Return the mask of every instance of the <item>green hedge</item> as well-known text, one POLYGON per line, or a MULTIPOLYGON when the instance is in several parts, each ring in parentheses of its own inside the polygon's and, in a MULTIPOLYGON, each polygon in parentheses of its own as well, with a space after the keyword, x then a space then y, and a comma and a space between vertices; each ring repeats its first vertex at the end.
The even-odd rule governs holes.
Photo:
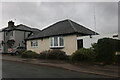
POLYGON ((35 52, 30 50, 23 52, 21 56, 23 58, 37 58, 38 56, 39 55, 35 52))
POLYGON ((116 47, 116 51, 120 52, 120 40, 115 40, 116 47))
POLYGON ((46 59, 47 57, 48 52, 49 54, 49 50, 45 50, 47 51, 42 51, 39 55, 39 59, 46 59))
POLYGON ((97 47, 96 45, 95 49, 98 54, 97 59, 96 57, 97 61, 107 63, 105 64, 110 64, 114 62, 116 59, 115 52, 120 50, 120 46, 119 48, 120 44, 120 41, 115 39, 109 38, 101 38, 103 39, 99 39, 97 43, 97 47))
POLYGON ((44 51, 39 54, 39 59, 46 59, 59 60, 65 60, 67 56, 65 52, 58 49, 54 49, 52 50, 48 50, 44 51))
POLYGON ((97 62, 95 61, 100 62, 101 62, 105 64, 110 64, 114 62, 118 62, 119 58, 119 57, 115 55, 115 52, 120 52, 120 40, 118 40, 110 38, 101 38, 103 39, 99 39, 97 43, 92 44, 92 47, 88 49, 84 48, 82 48, 73 53, 70 58, 71 61, 76 61, 74 62, 79 61, 88 61, 86 62, 90 61, 97 62))
POLYGON ((92 50, 94 49, 90 49, 82 48, 76 51, 72 54, 70 59, 72 59, 70 60, 74 62, 75 61, 85 61, 89 62, 90 61, 94 61, 96 57, 96 53, 92 50))

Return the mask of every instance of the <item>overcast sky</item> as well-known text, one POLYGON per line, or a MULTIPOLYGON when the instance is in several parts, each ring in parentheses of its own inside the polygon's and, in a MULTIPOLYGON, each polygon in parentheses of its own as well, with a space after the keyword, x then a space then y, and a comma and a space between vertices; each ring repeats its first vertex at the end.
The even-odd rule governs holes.
POLYGON ((94 24, 96 21, 96 32, 101 33, 99 34, 108 33, 118 33, 118 3, 116 2, 3 2, 2 5, 2 26, 0 26, 0 28, 3 28, 7 26, 7 23, 10 19, 11 20, 15 21, 15 25, 20 24, 24 24, 34 28, 42 29, 49 26, 50 25, 55 23, 56 22, 67 19, 70 19, 86 27, 95 31, 95 24, 94 24), (95 17, 96 19, 94 23, 94 6, 95 8, 95 17))

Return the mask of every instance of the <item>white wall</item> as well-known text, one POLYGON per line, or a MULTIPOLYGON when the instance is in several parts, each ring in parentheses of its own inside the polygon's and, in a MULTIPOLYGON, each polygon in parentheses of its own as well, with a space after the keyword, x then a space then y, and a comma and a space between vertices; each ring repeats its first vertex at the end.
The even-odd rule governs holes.
POLYGON ((90 48, 91 46, 91 44, 96 43, 97 43, 98 39, 103 38, 109 38, 118 39, 118 37, 113 37, 113 35, 118 35, 116 34, 103 34, 101 35, 95 35, 91 36, 93 38, 89 38, 91 37, 89 36, 77 37, 77 40, 82 39, 83 39, 83 47, 86 48, 90 48))
MULTIPOLYGON (((77 50, 77 45, 76 41, 77 43, 77 39, 76 35, 70 35, 62 37, 64 38, 64 48, 60 50, 67 52, 65 53, 68 55, 70 55, 77 50)), ((44 39, 40 39, 36 40, 38 41, 38 47, 31 47, 31 40, 28 40, 27 43, 27 50, 31 50, 36 52, 39 53, 46 50, 50 50, 51 49, 50 46, 50 42, 49 44, 50 40, 49 38, 42 38, 44 39)))

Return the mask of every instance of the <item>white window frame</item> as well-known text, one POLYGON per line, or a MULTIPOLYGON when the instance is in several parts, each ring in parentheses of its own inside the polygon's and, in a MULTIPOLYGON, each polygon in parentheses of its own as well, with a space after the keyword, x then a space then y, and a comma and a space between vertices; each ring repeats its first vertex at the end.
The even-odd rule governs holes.
POLYGON ((63 36, 56 36, 54 37, 50 37, 50 48, 63 48, 64 46, 64 39, 63 36), (54 41, 55 37, 57 37, 58 43, 57 42, 58 46, 55 46, 54 42, 55 40, 54 41), (60 37, 62 37, 63 39, 63 45, 61 47, 60 44, 60 37), (52 44, 51 46, 51 42, 52 40, 52 44))
POLYGON ((31 47, 38 47, 39 45, 38 41, 36 40, 32 40, 34 41, 31 41, 31 47), (33 42, 34 45, 32 45, 32 42, 33 42), (37 42, 37 46, 36 44, 37 42))

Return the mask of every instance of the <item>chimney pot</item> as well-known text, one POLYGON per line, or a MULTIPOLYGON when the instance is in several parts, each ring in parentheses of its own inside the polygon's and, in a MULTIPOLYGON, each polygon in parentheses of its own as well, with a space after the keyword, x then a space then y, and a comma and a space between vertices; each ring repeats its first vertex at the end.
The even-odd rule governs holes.
POLYGON ((14 22, 13 21, 9 21, 8 23, 8 27, 14 27, 14 22))

